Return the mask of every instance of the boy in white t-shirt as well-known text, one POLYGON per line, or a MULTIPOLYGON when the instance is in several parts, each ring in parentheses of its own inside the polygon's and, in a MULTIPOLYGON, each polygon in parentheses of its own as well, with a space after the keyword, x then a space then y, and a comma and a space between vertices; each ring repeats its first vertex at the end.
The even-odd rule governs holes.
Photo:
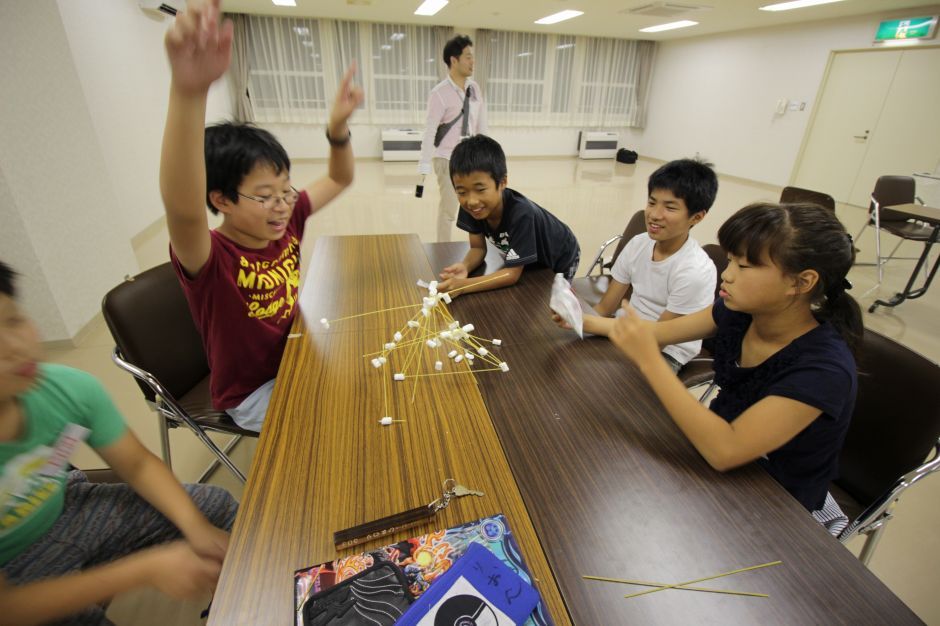
MULTIPOLYGON (((715 265, 689 233, 690 229, 705 217, 717 194, 718 181, 710 163, 698 160, 682 159, 664 164, 651 175, 648 182, 648 202, 645 210, 646 232, 636 236, 626 244, 611 269, 611 279, 605 295, 594 308, 597 315, 584 315, 584 332, 607 336, 613 324, 612 316, 620 310, 621 303, 632 286, 630 304, 644 319, 664 321, 699 311, 713 304, 716 281, 715 265)), ((662 352, 665 359, 676 372, 700 351, 702 341, 693 341, 664 347, 662 352)), ((556 315, 556 322, 563 324, 556 315)))

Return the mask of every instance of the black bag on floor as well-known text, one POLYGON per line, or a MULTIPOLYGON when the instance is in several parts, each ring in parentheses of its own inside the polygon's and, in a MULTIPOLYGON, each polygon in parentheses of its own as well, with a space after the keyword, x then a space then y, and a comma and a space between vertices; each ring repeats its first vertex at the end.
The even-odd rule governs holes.
POLYGON ((638 158, 638 153, 634 151, 629 150, 625 148, 621 148, 617 151, 616 158, 617 162, 628 164, 632 164, 636 162, 638 158))

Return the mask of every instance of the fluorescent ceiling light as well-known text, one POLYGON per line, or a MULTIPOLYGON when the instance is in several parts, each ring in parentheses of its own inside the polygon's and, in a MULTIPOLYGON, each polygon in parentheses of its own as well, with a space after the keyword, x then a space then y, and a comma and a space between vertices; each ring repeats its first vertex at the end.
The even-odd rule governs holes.
POLYGON ((759 10, 768 11, 783 11, 808 7, 818 5, 842 1, 843 0, 792 0, 792 1, 777 3, 759 7, 759 10))
POLYGON ((517 54, 517 57, 527 57, 532 55, 532 53, 530 52, 522 52, 517 54))
POLYGON ((556 48, 560 50, 567 49, 575 47, 575 43, 564 43, 566 44, 557 45, 556 48))
POLYGON ((565 10, 560 12, 547 16, 535 21, 535 23, 545 25, 558 23, 582 15, 584 12, 573 10, 565 10))
POLYGON ((405 34, 396 32, 397 33, 393 33, 390 37, 390 40, 395 41, 400 41, 404 39, 405 38, 405 34))
POLYGON ((640 32, 648 32, 648 33, 665 31, 697 25, 698 22, 687 20, 682 20, 680 21, 672 22, 640 29, 640 32))
POLYGON ((415 15, 429 16, 433 16, 448 4, 448 0, 425 0, 414 12, 415 15))
POLYGON ((292 7, 297 6, 295 0, 272 0, 273 4, 277 6, 290 6, 292 7))

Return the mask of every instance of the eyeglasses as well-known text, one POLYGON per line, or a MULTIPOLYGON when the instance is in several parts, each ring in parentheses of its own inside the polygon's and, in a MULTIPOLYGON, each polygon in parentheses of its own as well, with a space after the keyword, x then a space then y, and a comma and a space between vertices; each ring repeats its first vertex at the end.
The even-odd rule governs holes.
POLYGON ((291 186, 291 190, 283 195, 257 196, 253 196, 237 192, 239 196, 259 202, 265 210, 274 210, 282 200, 289 206, 292 206, 297 200, 299 196, 299 192, 295 188, 291 186))

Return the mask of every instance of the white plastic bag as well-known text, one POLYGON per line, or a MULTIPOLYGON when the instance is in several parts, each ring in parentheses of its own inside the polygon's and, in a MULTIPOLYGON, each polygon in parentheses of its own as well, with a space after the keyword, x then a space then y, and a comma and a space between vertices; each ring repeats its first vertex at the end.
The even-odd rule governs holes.
POLYGON ((550 308, 555 312, 583 339, 583 315, 580 303, 567 280, 561 273, 557 273, 553 283, 550 301, 550 308))

